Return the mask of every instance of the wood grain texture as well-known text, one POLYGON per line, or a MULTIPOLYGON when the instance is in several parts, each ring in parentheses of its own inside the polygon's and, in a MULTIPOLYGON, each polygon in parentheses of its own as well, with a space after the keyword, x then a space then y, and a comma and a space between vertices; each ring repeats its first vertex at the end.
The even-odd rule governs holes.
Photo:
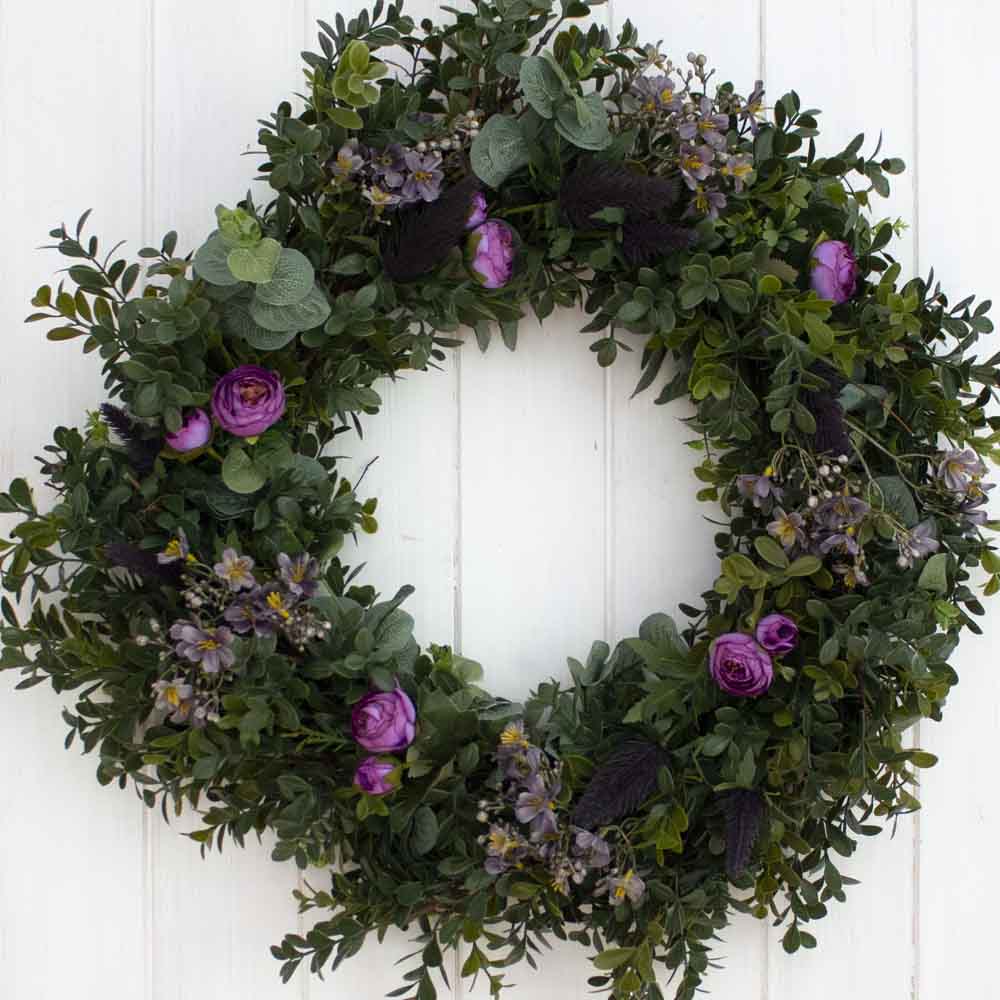
MULTIPOLYGON (((563 313, 540 324, 525 321, 515 355, 496 342, 484 357, 472 341, 434 373, 414 373, 382 387, 383 411, 337 445, 354 480, 373 458, 361 492, 379 497, 380 532, 358 539, 347 560, 367 563, 364 576, 386 594, 410 582, 419 640, 452 643, 484 663, 491 688, 516 697, 548 675, 565 676, 565 656, 584 656, 591 641, 630 635, 645 615, 695 598, 715 576, 708 509, 693 500, 696 454, 683 445, 685 403, 654 408, 651 391, 629 400, 638 372, 638 350, 604 373, 593 363, 579 313, 563 313)), ((10 347, 0 374, 0 482, 24 473, 56 423, 76 424, 101 398, 98 366, 20 326, 28 298, 51 274, 55 259, 33 251, 53 224, 94 204, 96 231, 138 245, 176 227, 183 249, 194 248, 212 224, 213 207, 244 195, 255 174, 256 121, 300 86, 299 49, 316 47, 314 21, 357 12, 360 0, 266 0, 0 2, 0 188, 6 237, 0 311, 10 347), (114 126, 97 126, 97 107, 114 126)), ((266 946, 294 927, 294 868, 269 862, 267 844, 200 860, 196 846, 178 834, 196 823, 191 815, 166 828, 130 794, 100 789, 92 779, 94 760, 64 753, 58 698, 45 688, 17 695, 7 676, 0 679, 0 751, 19 764, 7 772, 0 810, 0 993, 4 1000, 156 1000, 378 997, 399 983, 395 961, 411 950, 405 933, 392 933, 324 982, 302 974, 282 988, 266 946)), ((771 100, 793 85, 807 105, 823 108, 821 152, 834 153, 862 129, 911 166, 877 214, 911 219, 899 252, 905 270, 935 268, 958 299, 972 287, 988 293, 996 283, 987 241, 1000 221, 980 182, 956 183, 956 169, 971 170, 970 148, 986 164, 996 149, 973 96, 958 102, 944 82, 960 76, 965 94, 993 94, 999 81, 989 45, 1000 23, 992 3, 842 0, 820 6, 781 0, 721 0, 698 8, 616 0, 597 12, 615 29, 628 18, 679 63, 694 49, 745 92, 763 71, 771 100)), ((919 738, 943 759, 923 780, 924 815, 860 849, 842 868, 863 881, 817 930, 821 948, 789 959, 765 924, 742 919, 725 933, 709 988, 721 1000, 857 997, 904 1000, 991 996, 981 967, 989 945, 989 907, 1000 885, 988 862, 1000 827, 1000 811, 966 763, 989 755, 998 725, 999 682, 988 668, 991 639, 964 641, 955 662, 963 677, 943 726, 923 725, 919 738)), ((517 1000, 584 997, 588 972, 583 952, 562 946, 541 958, 541 970, 513 969, 517 1000)), ((452 977, 454 1000, 485 997, 452 977)), ((437 4, 420 0, 409 13, 434 16, 437 4)), ((990 608, 983 628, 1000 627, 1000 612, 990 608)))

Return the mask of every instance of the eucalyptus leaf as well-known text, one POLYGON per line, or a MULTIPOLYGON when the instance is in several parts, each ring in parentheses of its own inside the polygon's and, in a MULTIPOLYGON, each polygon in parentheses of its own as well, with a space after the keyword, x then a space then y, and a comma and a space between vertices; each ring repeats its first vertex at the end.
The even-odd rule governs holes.
POLYGON ((275 306, 261 301, 255 297, 250 304, 249 311, 252 318, 257 324, 267 330, 278 332, 294 332, 310 330, 322 325, 330 314, 331 308, 325 294, 318 285, 314 285, 307 296, 300 302, 287 306, 275 306))
POLYGON ((239 284, 240 280, 231 271, 228 264, 228 256, 231 249, 219 233, 215 230, 196 252, 193 261, 193 267, 196 275, 212 285, 221 286, 230 286, 239 284))
POLYGON ((601 95, 597 93, 592 93, 574 103, 560 106, 556 111, 555 126, 560 135, 578 148, 593 151, 605 150, 612 142, 612 136, 609 129, 608 118, 601 95), (582 122, 578 107, 586 110, 589 117, 586 123, 582 122))
POLYGON ((282 249, 281 245, 275 240, 267 238, 252 246, 247 247, 239 246, 230 250, 227 259, 229 269, 238 280, 258 284, 269 283, 273 278, 282 249))
POLYGON ((252 494, 264 486, 266 482, 266 477, 260 468, 256 466, 241 446, 232 446, 227 453, 222 464, 222 478, 227 488, 238 494, 252 494))
POLYGON ((282 248, 270 280, 258 286, 256 293, 257 300, 268 305, 279 306, 288 306, 301 302, 314 286, 315 274, 312 264, 303 253, 289 248, 282 248))
POLYGON ((520 86, 526 100, 543 118, 550 119, 554 116, 556 107, 566 96, 562 83, 548 60, 538 56, 531 56, 524 59, 520 68, 520 86))
POLYGON ((530 158, 529 148, 517 119, 509 116, 493 115, 485 124, 472 145, 470 155, 473 170, 482 181, 492 187, 498 187, 512 174, 527 164, 530 158))

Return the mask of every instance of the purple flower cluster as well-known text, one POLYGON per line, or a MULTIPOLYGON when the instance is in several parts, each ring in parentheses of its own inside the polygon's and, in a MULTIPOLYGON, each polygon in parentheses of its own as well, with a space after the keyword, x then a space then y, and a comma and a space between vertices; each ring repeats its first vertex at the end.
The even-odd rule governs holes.
POLYGON ((218 717, 224 689, 238 668, 239 636, 280 634, 300 651, 309 640, 321 638, 332 628, 308 602, 318 587, 319 563, 307 555, 279 554, 277 572, 270 576, 256 573, 253 559, 227 547, 213 565, 203 563, 194 555, 184 530, 180 528, 157 558, 161 564, 183 563, 182 596, 190 615, 173 622, 165 632, 158 622, 151 635, 139 634, 134 640, 141 645, 160 645, 162 659, 169 673, 152 684, 156 710, 173 722, 201 726, 218 717))
POLYGON ((491 874, 499 875, 512 869, 534 866, 544 871, 551 887, 568 896, 573 886, 582 886, 589 881, 592 894, 608 894, 613 904, 629 899, 636 904, 642 896, 644 884, 633 871, 622 877, 613 865, 612 845, 599 833, 579 828, 568 821, 562 797, 561 764, 528 740, 523 722, 517 721, 507 725, 502 731, 496 753, 498 794, 494 800, 480 801, 478 819, 489 824, 489 832, 479 839, 486 849, 485 869, 491 874), (617 895, 622 886, 628 886, 623 896, 617 895))
POLYGON ((362 195, 377 209, 434 201, 438 198, 444 178, 442 155, 436 151, 424 152, 395 143, 380 149, 366 149, 353 138, 343 145, 326 166, 337 183, 357 181, 362 187, 362 195))
POLYGON ((721 181, 731 182, 734 192, 740 193, 751 179, 754 167, 752 156, 732 152, 730 138, 734 131, 756 133, 763 94, 762 84, 758 81, 751 96, 743 103, 737 95, 720 91, 715 98, 691 90, 696 77, 704 90, 709 75, 704 69, 704 56, 695 59, 695 70, 679 81, 672 76, 672 64, 667 64, 668 72, 649 76, 640 76, 631 84, 630 93, 637 103, 640 114, 661 117, 665 131, 675 141, 677 162, 683 180, 693 194, 687 214, 717 218, 728 202, 721 181))

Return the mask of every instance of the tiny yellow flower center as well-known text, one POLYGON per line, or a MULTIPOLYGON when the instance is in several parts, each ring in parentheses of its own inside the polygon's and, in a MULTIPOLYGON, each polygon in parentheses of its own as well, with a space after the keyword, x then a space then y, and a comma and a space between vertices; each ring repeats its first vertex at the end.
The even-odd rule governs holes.
POLYGON ((430 172, 423 170, 415 170, 413 176, 419 182, 428 182, 432 180, 432 175, 430 172))
POLYGON ((674 96, 674 90, 670 87, 665 87, 660 93, 660 100, 665 103, 670 102, 674 96))
POLYGON ((200 641, 197 645, 199 649, 207 651, 218 649, 220 645, 218 642, 213 639, 206 639, 200 641))
POLYGON ((290 615, 284 604, 283 600, 280 594, 273 592, 267 596, 267 603, 270 608, 278 613, 283 618, 287 619, 290 615))
POLYGON ((176 687, 169 687, 165 689, 164 694, 165 699, 171 706, 176 707, 180 705, 180 697, 176 687))

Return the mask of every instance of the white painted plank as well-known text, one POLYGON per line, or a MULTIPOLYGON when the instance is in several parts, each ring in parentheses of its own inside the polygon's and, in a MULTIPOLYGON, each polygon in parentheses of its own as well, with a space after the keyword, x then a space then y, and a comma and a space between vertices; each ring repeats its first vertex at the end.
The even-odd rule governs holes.
MULTIPOLYGON (((142 205, 142 107, 145 17, 142 4, 105 2, 103 17, 95 17, 94 6, 50 3, 6 4, 0 14, 0 204, 5 234, 4 280, 0 289, 0 320, 5 331, 6 357, 0 372, 0 481, 26 473, 37 484, 33 458, 50 439, 56 423, 79 425, 100 399, 99 366, 93 357, 82 361, 77 344, 47 343, 39 326, 23 327, 29 298, 65 259, 35 250, 61 220, 73 225, 83 208, 100 206, 93 230, 109 236, 138 236, 142 205)), ((0 753, 6 762, 0 820, 0 994, 13 1000, 61 1000, 68 996, 131 1000, 142 995, 144 980, 142 808, 132 793, 101 789, 94 778, 97 759, 64 752, 60 705, 74 703, 72 694, 57 696, 46 687, 15 694, 16 675, 0 677, 0 753)))
MULTIPOLYGON (((948 701, 943 723, 921 723, 921 742, 941 759, 939 765, 923 774, 919 796, 925 806, 919 816, 919 918, 915 927, 920 951, 916 996, 925 1000, 955 995, 986 997, 996 992, 988 971, 994 948, 995 901, 1000 890, 1000 873, 993 862, 1000 828, 1000 810, 991 769, 1000 722, 1000 678, 995 668, 1000 632, 1000 609, 995 598, 988 598, 986 616, 979 620, 986 634, 981 638, 966 636, 952 662, 962 681, 948 701)), ((1000 14, 994 4, 968 0, 954 5, 920 3, 916 30, 919 72, 916 91, 920 209, 919 245, 922 272, 933 266, 953 303, 972 293, 997 301, 996 233, 1000 224, 1000 208, 988 188, 988 169, 971 176, 959 170, 954 156, 955 136, 970 136, 977 164, 992 164, 999 150, 996 136, 978 112, 977 94, 995 93, 999 82, 992 44, 1000 27, 1000 14), (949 96, 948 81, 960 81, 949 96)), ((979 350, 983 355, 996 349, 995 333, 979 350)))
MULTIPOLYGON (((870 4, 847 0, 820 8, 785 0, 768 0, 766 11, 766 78, 769 105, 790 89, 798 91, 803 107, 820 108, 818 155, 834 155, 860 131, 866 134, 865 152, 873 151, 881 129, 884 133, 883 155, 913 159, 911 9, 910 0, 870 4), (817 45, 831 57, 817 60, 817 45)), ((770 998, 786 1000, 808 993, 817 1000, 854 994, 902 998, 908 995, 914 964, 912 929, 913 821, 905 818, 892 839, 887 833, 861 843, 853 858, 839 862, 841 871, 862 881, 860 887, 848 888, 846 905, 831 901, 829 916, 809 928, 819 940, 819 948, 787 957, 780 945, 780 929, 771 936, 770 998)), ((893 191, 889 202, 875 199, 872 218, 904 216, 914 222, 912 173, 891 178, 893 191)), ((914 269, 912 229, 893 251, 909 275, 914 269)))

